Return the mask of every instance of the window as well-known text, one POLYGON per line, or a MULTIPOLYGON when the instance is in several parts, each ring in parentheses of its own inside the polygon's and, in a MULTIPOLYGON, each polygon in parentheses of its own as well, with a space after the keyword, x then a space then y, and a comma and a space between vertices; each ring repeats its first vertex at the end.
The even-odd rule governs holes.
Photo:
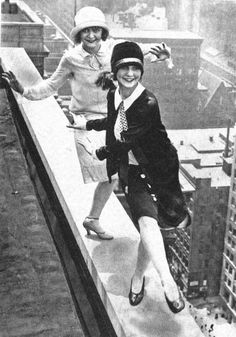
POLYGON ((223 296, 226 300, 228 303, 229 299, 229 294, 226 290, 223 295, 223 296))
POLYGON ((231 200, 231 204, 234 208, 235 206, 235 198, 233 196, 231 200))
POLYGON ((230 288, 231 285, 231 280, 229 278, 227 283, 230 288))

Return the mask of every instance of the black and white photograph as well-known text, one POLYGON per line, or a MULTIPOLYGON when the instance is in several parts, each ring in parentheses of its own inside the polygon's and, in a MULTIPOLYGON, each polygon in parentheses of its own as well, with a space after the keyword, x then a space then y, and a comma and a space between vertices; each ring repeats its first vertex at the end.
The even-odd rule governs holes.
POLYGON ((0 15, 0 282, 0 337, 236 337, 236 0, 1 0, 0 15))

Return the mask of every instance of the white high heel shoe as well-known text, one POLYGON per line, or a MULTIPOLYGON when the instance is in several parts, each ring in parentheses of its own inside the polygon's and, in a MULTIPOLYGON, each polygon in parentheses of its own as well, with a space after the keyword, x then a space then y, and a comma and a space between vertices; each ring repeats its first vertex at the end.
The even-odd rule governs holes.
POLYGON ((83 226, 86 230, 88 235, 92 234, 91 233, 91 231, 97 234, 98 237, 102 240, 109 240, 113 239, 113 236, 110 234, 105 232, 103 228, 99 225, 99 220, 98 218, 94 218, 86 217, 83 223, 83 226))

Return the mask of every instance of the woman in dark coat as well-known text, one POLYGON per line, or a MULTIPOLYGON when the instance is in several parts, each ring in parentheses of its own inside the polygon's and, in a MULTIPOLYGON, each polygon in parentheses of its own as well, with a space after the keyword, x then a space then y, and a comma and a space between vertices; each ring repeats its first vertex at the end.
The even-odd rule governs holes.
MULTIPOLYGON (((132 42, 124 42, 115 46, 112 54, 111 65, 114 80, 118 82, 118 87, 112 86, 107 95, 108 105, 108 115, 105 119, 93 120, 86 122, 82 120, 74 127, 90 130, 106 130, 106 145, 97 150, 95 154, 99 160, 107 159, 107 172, 110 180, 115 171, 119 173, 120 181, 130 207, 134 222, 139 230, 141 239, 139 245, 136 269, 131 281, 129 300, 131 305, 138 305, 144 296, 145 278, 144 274, 149 262, 152 261, 160 277, 164 291, 167 303, 175 314, 184 308, 184 301, 170 272, 165 253, 162 235, 159 228, 184 228, 190 224, 190 216, 181 190, 178 176, 179 172, 179 163, 176 148, 171 144, 164 126, 161 121, 157 99, 153 94, 143 87, 140 82, 143 72, 143 55, 138 45, 132 42)), ((104 85, 103 77, 98 83, 104 85)))

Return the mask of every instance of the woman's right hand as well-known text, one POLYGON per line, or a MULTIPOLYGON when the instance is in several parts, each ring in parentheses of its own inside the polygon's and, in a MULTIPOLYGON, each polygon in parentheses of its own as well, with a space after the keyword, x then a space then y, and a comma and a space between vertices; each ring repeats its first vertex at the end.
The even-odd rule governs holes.
POLYGON ((7 71, 9 72, 3 72, 2 74, 2 78, 6 80, 11 88, 15 91, 21 94, 22 95, 24 91, 24 89, 20 82, 18 81, 16 77, 12 71, 7 71))
POLYGON ((82 115, 77 115, 79 116, 74 116, 74 124, 70 125, 67 125, 68 128, 76 129, 81 130, 86 130, 86 126, 87 122, 86 118, 82 115))

